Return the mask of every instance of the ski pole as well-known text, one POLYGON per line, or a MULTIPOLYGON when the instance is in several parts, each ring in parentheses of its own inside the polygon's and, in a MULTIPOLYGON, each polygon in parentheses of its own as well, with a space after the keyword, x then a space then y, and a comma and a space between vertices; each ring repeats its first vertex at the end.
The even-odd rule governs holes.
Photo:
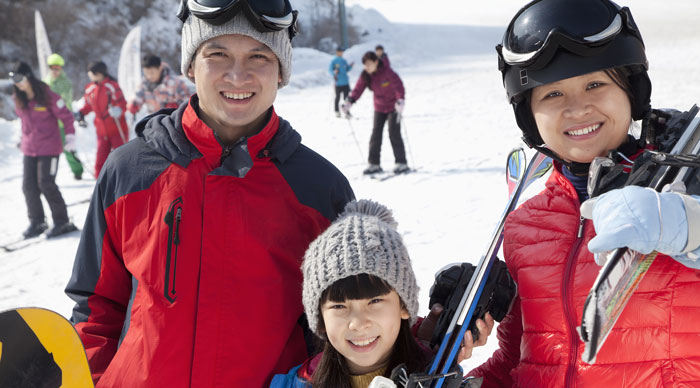
POLYGON ((113 118, 118 128, 118 131, 123 142, 125 144, 127 143, 127 139, 126 139, 121 126, 120 122, 118 118, 113 118))
POLYGON ((351 123, 351 119, 352 118, 348 117, 347 122, 350 128, 350 130, 359 153, 360 153, 362 162, 364 163, 365 159, 360 145, 355 133, 353 125, 351 123))
POLYGON ((404 133, 405 141, 410 158, 414 169, 416 168, 416 166, 412 151, 409 140, 408 136, 408 132, 405 126, 405 122, 401 114, 399 114, 398 119, 400 120, 400 124, 402 128, 404 133))

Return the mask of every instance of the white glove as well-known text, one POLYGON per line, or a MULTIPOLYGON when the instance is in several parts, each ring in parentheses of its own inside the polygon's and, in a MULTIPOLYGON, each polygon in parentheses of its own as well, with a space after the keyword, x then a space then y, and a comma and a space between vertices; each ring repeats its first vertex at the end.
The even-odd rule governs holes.
POLYGON ((76 152, 75 135, 73 134, 66 134, 65 136, 63 149, 66 151, 71 152, 76 152))
POLYGON ((346 101, 342 102, 340 108, 341 110, 346 116, 350 114, 350 109, 352 105, 352 102, 345 100, 346 101))
POLYGON ((398 114, 402 114, 404 109, 405 103, 404 99, 398 99, 395 104, 395 109, 398 114))
POLYGON ((108 115, 115 119, 119 119, 123 112, 122 108, 121 108, 117 106, 110 106, 108 109, 108 115))
MULTIPOLYGON (((589 250, 595 254, 596 263, 601 263, 600 253, 625 246, 646 255, 655 250, 673 257, 685 265, 691 266, 678 259, 688 259, 697 261, 700 242, 700 198, 671 192, 658 193, 650 189, 633 186, 628 186, 621 189, 613 190, 599 197, 584 202, 581 207, 582 216, 593 220, 597 236, 588 243, 589 250)), ((696 262, 691 268, 698 268, 700 263, 696 262)))

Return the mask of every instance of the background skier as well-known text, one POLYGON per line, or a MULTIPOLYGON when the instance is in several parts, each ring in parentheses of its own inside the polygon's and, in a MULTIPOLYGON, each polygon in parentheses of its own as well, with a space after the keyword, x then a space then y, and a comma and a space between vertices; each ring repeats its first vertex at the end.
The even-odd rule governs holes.
POLYGON ((380 156, 384 125, 388 120, 388 127, 389 137, 394 155, 395 161, 394 173, 403 173, 409 171, 407 164, 404 145, 401 135, 401 124, 399 118, 403 111, 405 94, 403 83, 397 74, 382 62, 374 52, 368 51, 361 57, 364 69, 343 108, 347 115, 352 106, 361 96, 366 87, 374 93, 374 119, 372 133, 370 139, 368 160, 369 165, 362 173, 367 174, 374 174, 383 171, 380 165, 380 156))
MULTIPOLYGON (((52 91, 60 95, 65 103, 68 110, 72 112, 73 90, 72 82, 67 77, 63 69, 65 62, 63 58, 58 53, 53 53, 47 59, 47 63, 49 67, 49 71, 43 81, 48 84, 52 91)), ((82 179, 82 175, 84 170, 82 164, 75 151, 64 150, 63 153, 76 180, 82 179)), ((59 128, 61 132, 62 141, 65 140, 64 126, 62 121, 59 121, 59 128)))
POLYGON ((190 1, 182 0, 179 15, 182 22, 182 72, 195 83, 197 93, 176 110, 165 110, 136 125, 137 138, 110 156, 98 180, 76 258, 73 275, 65 291, 76 301, 72 319, 84 343, 97 387, 208 387, 226 385, 266 387, 275 373, 285 373, 308 356, 301 298, 301 261, 308 244, 323 231, 354 196, 346 179, 332 164, 302 144, 300 135, 273 108, 278 89, 289 84, 296 14, 287 0, 276 2, 278 13, 267 15, 281 22, 276 25, 262 24, 254 1, 246 2, 253 10, 234 7, 205 12, 189 10, 190 1))
POLYGON ((343 101, 348 98, 349 92, 350 92, 348 72, 352 69, 354 62, 350 64, 342 57, 344 50, 341 46, 336 49, 336 55, 330 63, 329 70, 334 79, 335 85, 335 91, 334 108, 337 117, 340 117, 339 104, 341 93, 343 96, 343 101))
POLYGON ((597 355, 596 364, 589 365, 580 360, 584 347, 578 333, 583 303, 600 269, 591 252, 625 245, 643 252, 655 249, 678 257, 698 248, 700 230, 688 230, 688 220, 698 219, 699 212, 683 206, 684 200, 697 206, 697 198, 671 193, 656 194, 636 186, 613 190, 598 199, 593 211, 594 223, 583 218, 579 207, 587 197, 586 187, 589 164, 594 158, 614 151, 634 160, 648 145, 628 134, 633 121, 649 116, 651 86, 643 41, 629 10, 606 0, 543 0, 529 3, 511 20, 502 44, 497 47, 505 88, 527 144, 555 158, 555 168, 543 191, 509 215, 504 237, 504 258, 518 287, 518 295, 509 313, 497 328, 500 347, 488 361, 470 374, 484 377, 484 387, 581 386, 679 387, 692 385, 700 380, 700 348, 688 339, 700 337, 700 326, 682 324, 700 320, 700 301, 695 296, 700 284, 698 273, 679 258, 659 254, 597 355))
POLYGON ((389 67, 391 67, 390 61, 388 55, 384 50, 384 47, 381 45, 377 45, 375 48, 375 53, 379 59, 383 62, 384 66, 389 67))
POLYGON ((22 233, 25 238, 35 237, 48 230, 40 194, 43 194, 50 207, 54 225, 46 233, 47 237, 52 237, 78 230, 69 220, 65 202, 55 181, 58 165, 58 157, 63 150, 75 151, 75 139, 72 115, 59 95, 51 91, 48 86, 36 78, 30 66, 24 62, 18 62, 10 74, 13 84, 13 93, 16 114, 22 121, 22 132, 20 148, 24 156, 23 162, 24 166, 22 188, 26 201, 30 226, 22 233), (64 123, 65 135, 65 143, 62 143, 58 124, 59 120, 64 123))
POLYGON ((102 167, 111 151, 124 144, 128 141, 128 129, 124 115, 126 104, 123 94, 116 80, 108 73, 106 63, 98 61, 88 64, 88 75, 91 81, 85 88, 85 105, 76 113, 76 120, 84 124, 84 116, 91 112, 95 113, 94 123, 97 134, 97 147, 95 163, 95 177, 99 176, 102 167))
POLYGON ((176 108, 189 99, 189 90, 185 81, 173 74, 169 65, 161 61, 161 58, 155 55, 149 54, 142 59, 143 80, 134 100, 128 103, 127 110, 135 115, 145 104, 147 113, 148 114, 154 113, 162 109, 169 108, 176 108))

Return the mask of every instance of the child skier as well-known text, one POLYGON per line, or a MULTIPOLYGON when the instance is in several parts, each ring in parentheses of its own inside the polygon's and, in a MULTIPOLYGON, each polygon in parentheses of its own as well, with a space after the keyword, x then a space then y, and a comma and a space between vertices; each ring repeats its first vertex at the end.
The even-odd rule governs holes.
POLYGON ((423 370, 429 358, 429 351, 421 347, 411 333, 410 324, 415 321, 418 308, 418 287, 407 250, 396 228, 397 224, 390 211, 382 205, 367 199, 349 203, 336 221, 308 247, 303 264, 303 301, 310 329, 323 339, 323 352, 291 370, 287 375, 277 375, 271 383, 274 388, 311 386, 318 388, 367 387, 375 376, 389 376, 393 368, 402 363, 406 364, 409 372, 423 370))
MULTIPOLYGON (((60 95, 66 105, 67 109, 72 112, 73 90, 72 82, 67 77, 63 69, 65 62, 63 58, 58 53, 53 53, 47 59, 47 64, 49 67, 49 73, 44 77, 43 81, 48 84, 52 91, 60 95)), ((79 159, 75 151, 64 150, 63 153, 76 180, 81 180, 84 169, 82 163, 79 159)), ((65 141, 64 124, 59 121, 59 128, 61 132, 62 141, 65 141)))
POLYGON ((632 121, 644 118, 644 125, 659 125, 663 131, 663 122, 653 122, 650 105, 651 86, 643 41, 629 10, 608 0, 538 0, 525 5, 513 19, 497 49, 504 85, 527 144, 555 158, 555 168, 543 192, 528 201, 510 215, 504 231, 504 258, 519 290, 512 308, 498 328, 499 348, 487 362, 470 373, 484 378, 484 387, 682 387, 700 382, 700 347, 695 339, 700 337, 700 301, 697 297, 700 280, 697 262, 700 229, 692 223, 700 217, 698 198, 678 193, 658 193, 637 186, 616 189, 598 197, 592 208, 593 223, 586 221, 579 206, 588 196, 586 189, 589 165, 595 157, 616 154, 633 161, 644 149, 653 146, 628 134, 632 121), (624 246, 646 253, 656 249, 659 254, 598 353, 595 365, 582 362, 584 346, 578 335, 584 301, 600 269, 592 253, 624 246))

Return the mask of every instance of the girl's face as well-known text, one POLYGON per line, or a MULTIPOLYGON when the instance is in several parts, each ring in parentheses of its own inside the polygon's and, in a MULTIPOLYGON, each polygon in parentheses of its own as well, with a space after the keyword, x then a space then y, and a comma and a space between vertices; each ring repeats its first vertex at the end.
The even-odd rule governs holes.
POLYGON ((321 307, 321 312, 325 325, 325 331, 332 346, 346 359, 351 375, 362 375, 375 371, 388 363, 391 352, 398 335, 402 319, 409 319, 409 314, 401 305, 399 296, 394 290, 386 294, 369 299, 347 300, 343 302, 326 301, 321 307))
POLYGON ((583 163, 588 163, 598 156, 605 156, 609 151, 617 148, 625 141, 631 121, 631 105, 626 93, 603 70, 584 75, 570 78, 537 87, 532 90, 531 109, 541 136, 548 148, 567 161, 583 163))
POLYGON ((374 61, 370 59, 368 59, 362 63, 365 70, 367 73, 372 74, 377 70, 378 65, 378 61, 374 61))

